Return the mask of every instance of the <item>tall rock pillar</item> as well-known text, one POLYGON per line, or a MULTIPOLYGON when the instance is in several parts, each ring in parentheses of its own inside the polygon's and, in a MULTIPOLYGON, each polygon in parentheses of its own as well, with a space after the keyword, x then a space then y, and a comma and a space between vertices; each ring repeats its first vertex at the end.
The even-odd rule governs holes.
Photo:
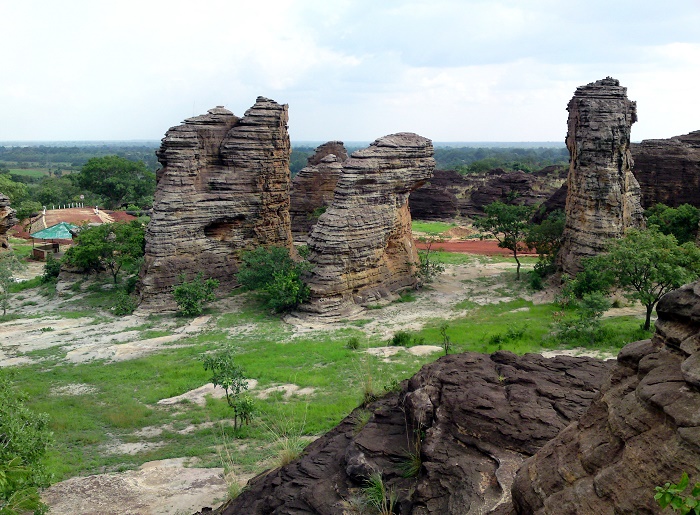
POLYGON ((145 261, 141 271, 139 289, 142 306, 152 310, 166 310, 175 308, 172 290, 182 273, 190 281, 200 270, 206 278, 218 279, 223 287, 234 286, 240 252, 262 245, 274 245, 292 248, 289 208, 290 173, 289 169, 290 141, 287 131, 288 107, 259 96, 256 102, 241 119, 222 107, 209 110, 207 114, 189 119, 168 131, 157 154, 163 168, 158 172, 153 215, 146 231, 145 261))
POLYGON ((627 99, 626 88, 620 86, 618 80, 609 77, 578 88, 567 107, 569 112, 566 144, 570 154, 570 164, 568 178, 568 193, 566 201, 566 225, 558 258, 559 267, 565 274, 574 275, 581 270, 581 259, 604 252, 606 240, 621 237, 627 228, 643 226, 644 222, 640 198, 640 186, 631 171, 633 163, 630 152, 630 139, 631 125, 637 120, 636 103, 627 99))

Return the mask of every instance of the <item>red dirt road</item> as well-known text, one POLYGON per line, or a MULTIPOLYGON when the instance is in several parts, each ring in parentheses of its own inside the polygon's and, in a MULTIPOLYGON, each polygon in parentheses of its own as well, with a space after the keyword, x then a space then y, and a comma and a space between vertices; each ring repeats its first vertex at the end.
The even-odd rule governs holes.
MULTIPOLYGON (((494 255, 511 256, 512 252, 507 249, 499 248, 497 240, 465 240, 461 241, 433 242, 431 249, 441 251, 472 254, 492 256, 494 255)), ((429 244, 417 242, 417 248, 426 250, 429 244)), ((519 253, 519 255, 526 256, 537 256, 537 253, 519 253)))

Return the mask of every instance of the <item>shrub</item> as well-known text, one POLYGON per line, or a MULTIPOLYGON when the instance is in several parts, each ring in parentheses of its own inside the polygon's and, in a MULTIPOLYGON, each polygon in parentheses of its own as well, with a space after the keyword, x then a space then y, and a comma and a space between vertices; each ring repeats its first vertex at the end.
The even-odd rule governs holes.
POLYGON ((678 484, 673 484, 668 482, 662 487, 659 486, 655 487, 656 495, 655 493, 654 498, 662 509, 670 506, 673 511, 678 511, 682 514, 692 513, 698 515, 700 514, 700 483, 695 484, 689 496, 685 497, 681 494, 687 489, 689 482, 688 474, 684 471, 678 484))
POLYGON ((355 336, 352 336, 354 337, 349 338, 346 344, 346 348, 350 350, 357 350, 359 347, 359 338, 355 336))
POLYGON ((58 277, 61 269, 61 262, 57 260, 49 253, 46 261, 43 274, 41 278, 41 283, 44 284, 55 281, 58 277))
POLYGON ((128 315, 133 313, 137 306, 136 300, 132 297, 125 291, 120 291, 117 295, 116 301, 113 307, 114 314, 118 316, 123 316, 128 315))
POLYGON ((303 280, 303 276, 310 270, 310 265, 307 261, 296 262, 292 259, 287 248, 273 246, 269 247, 259 247, 252 251, 243 252, 241 256, 241 264, 236 278, 240 284, 250 290, 255 290, 259 292, 267 306, 278 312, 290 311, 310 298, 310 290, 303 280))
POLYGON ((396 346, 401 346, 406 347, 410 345, 412 340, 412 336, 411 333, 404 331, 399 331, 392 336, 391 345, 396 346))
POLYGON ((240 366, 235 363, 235 355, 233 349, 227 348, 203 357, 203 363, 204 369, 212 373, 210 380, 214 385, 224 389, 227 402, 234 412, 234 429, 249 423, 255 412, 255 406, 253 400, 243 393, 248 389, 248 383, 240 366))
POLYGON ((202 272, 199 272, 192 281, 187 282, 184 274, 180 275, 181 284, 173 287, 173 294, 181 315, 188 316, 197 316, 202 314, 205 303, 213 301, 215 297, 213 293, 220 283, 216 280, 211 278, 204 280, 202 272))

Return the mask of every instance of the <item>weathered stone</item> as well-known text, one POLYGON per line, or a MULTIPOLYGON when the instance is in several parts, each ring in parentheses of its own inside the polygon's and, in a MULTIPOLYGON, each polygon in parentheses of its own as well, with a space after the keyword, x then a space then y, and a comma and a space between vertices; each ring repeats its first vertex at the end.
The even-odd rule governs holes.
POLYGON ((293 178, 290 199, 290 212, 292 232, 295 241, 300 242, 306 241, 319 216, 325 211, 332 201, 335 188, 342 168, 342 163, 349 157, 341 141, 332 141, 319 146, 312 156, 308 158, 308 164, 293 178))
POLYGON ((700 208, 700 131, 695 131, 688 134, 667 139, 645 140, 638 144, 631 144, 631 150, 634 161, 633 172, 639 183, 642 193, 642 206, 648 209, 657 203, 662 203, 674 208, 686 203, 700 208))
POLYGON ((153 214, 147 229, 145 260, 140 276, 140 290, 142 305, 151 310, 175 308, 171 290, 183 272, 189 280, 200 270, 205 276, 217 279, 226 288, 234 285, 240 251, 263 245, 292 247, 289 213, 289 165, 290 145, 287 129, 287 106, 259 96, 255 104, 241 119, 222 107, 210 110, 207 114, 189 119, 168 131, 157 154, 163 168, 158 172, 153 214))
POLYGON ((402 384, 402 393, 390 395, 367 406, 372 415, 365 427, 359 426, 359 408, 334 429, 308 446, 301 457, 289 465, 263 474, 252 480, 242 494, 217 512, 227 514, 351 514, 349 500, 358 496, 368 474, 380 470, 387 486, 397 493, 401 514, 454 515, 468 513, 501 514, 511 513, 510 487, 517 470, 523 461, 583 413, 595 396, 611 364, 590 358, 559 357, 547 359, 535 354, 518 356, 504 351, 491 355, 468 353, 448 356, 424 367, 410 380, 402 384), (404 478, 408 454, 419 452, 421 463, 417 478, 404 478))
POLYGON ((700 475, 700 429, 699 350, 689 355, 678 347, 678 342, 686 340, 689 334, 700 335, 700 281, 669 293, 658 303, 657 331, 653 339, 628 345, 621 352, 608 380, 602 386, 600 395, 581 418, 547 444, 522 466, 512 489, 517 513, 529 514, 564 513, 596 514, 621 513, 658 513, 658 507, 653 499, 654 486, 677 480, 686 471, 694 482, 700 475))
POLYGON ((379 138, 367 148, 355 152, 343 165, 332 203, 320 217, 308 240, 309 260, 314 266, 308 284, 311 290, 310 303, 301 307, 305 311, 328 316, 339 316, 358 311, 360 306, 386 298, 391 298, 397 291, 415 285, 418 256, 411 234, 411 217, 407 202, 409 193, 431 177, 434 166, 432 141, 411 133, 400 133, 379 138))
POLYGON ((569 115, 566 142, 571 156, 568 179, 568 191, 566 203, 566 222, 561 250, 558 255, 558 264, 562 271, 573 276, 581 269, 581 259, 604 252, 607 239, 621 237, 627 228, 643 226, 644 222, 640 199, 639 185, 631 171, 632 160, 629 148, 631 126, 636 120, 636 103, 627 99, 626 88, 620 86, 618 81, 609 77, 577 89, 567 108, 569 115))
POLYGON ((8 197, 1 193, 0 194, 0 248, 9 248, 8 239, 8 232, 18 221, 16 217, 16 211, 10 207, 10 201, 8 197))

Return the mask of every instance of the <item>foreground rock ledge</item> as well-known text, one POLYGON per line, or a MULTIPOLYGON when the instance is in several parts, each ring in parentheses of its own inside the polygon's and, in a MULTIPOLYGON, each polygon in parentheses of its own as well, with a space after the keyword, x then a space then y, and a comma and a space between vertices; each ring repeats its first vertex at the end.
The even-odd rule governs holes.
POLYGON ((362 427, 362 409, 358 408, 334 429, 308 446, 302 457, 285 467, 265 473, 252 480, 241 495, 218 510, 218 514, 349 514, 354 498, 360 497, 364 479, 374 471, 381 472, 386 482, 399 496, 400 514, 511 513, 510 487, 520 464, 582 414, 595 396, 612 363, 591 358, 559 357, 547 359, 535 354, 519 356, 505 351, 490 355, 471 353, 448 356, 422 368, 413 378, 403 383, 401 392, 391 394, 367 406, 371 419, 362 427), (403 477, 408 453, 414 451, 421 436, 420 454, 422 462, 419 475, 412 478, 403 477))

